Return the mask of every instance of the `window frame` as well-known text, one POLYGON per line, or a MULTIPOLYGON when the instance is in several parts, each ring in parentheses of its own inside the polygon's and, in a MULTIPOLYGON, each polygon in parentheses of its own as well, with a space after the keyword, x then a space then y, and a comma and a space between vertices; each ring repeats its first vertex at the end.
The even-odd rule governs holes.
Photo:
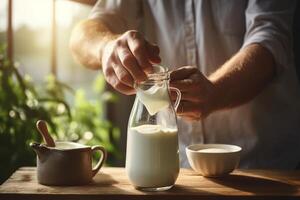
MULTIPOLYGON (((51 24, 51 64, 51 73, 55 76, 57 76, 57 50, 56 46, 57 40, 56 29, 57 31, 56 14, 56 1, 58 0, 52 0, 52 6, 51 11, 52 15, 51 24)), ((13 45, 14 47, 13 27, 13 0, 8 0, 7 13, 7 53, 8 59, 12 62, 14 62, 14 52, 13 45)), ((89 5, 93 5, 98 1, 96 0, 69 0, 67 1, 71 1, 89 5)))

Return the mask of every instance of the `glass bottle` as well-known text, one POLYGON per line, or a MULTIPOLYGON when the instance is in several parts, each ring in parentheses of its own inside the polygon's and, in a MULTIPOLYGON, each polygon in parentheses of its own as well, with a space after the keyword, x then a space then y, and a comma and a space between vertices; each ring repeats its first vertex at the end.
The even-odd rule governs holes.
POLYGON ((146 191, 163 191, 171 188, 174 184, 178 176, 179 169, 178 131, 176 114, 175 110, 179 105, 181 94, 179 90, 175 88, 169 87, 169 73, 163 67, 155 66, 156 72, 152 74, 148 74, 148 80, 141 83, 135 84, 137 94, 135 100, 130 116, 128 124, 127 138, 126 171, 129 179, 135 188, 146 191), (170 90, 174 90, 178 95, 173 107, 170 97, 170 90))

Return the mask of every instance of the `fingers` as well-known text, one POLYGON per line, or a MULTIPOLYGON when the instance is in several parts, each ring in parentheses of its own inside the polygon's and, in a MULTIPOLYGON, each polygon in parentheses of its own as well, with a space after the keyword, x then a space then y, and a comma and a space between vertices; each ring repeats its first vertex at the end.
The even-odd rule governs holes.
POLYGON ((171 81, 178 80, 186 79, 187 78, 193 74, 198 72, 198 69, 196 67, 190 66, 183 66, 185 67, 181 67, 171 72, 170 77, 170 79, 171 81))
POLYGON ((148 54, 145 41, 140 35, 138 32, 137 32, 132 31, 128 33, 129 36, 127 41, 129 49, 136 59, 141 69, 146 72, 150 72, 152 67, 152 65, 149 61, 148 56, 148 54))
POLYGON ((201 93, 195 93, 197 94, 188 92, 183 92, 182 94, 182 98, 180 99, 187 101, 188 101, 196 103, 204 102, 205 100, 205 98, 201 96, 201 93))
MULTIPOLYGON (((208 110, 207 106, 210 101, 212 92, 213 94, 213 88, 212 83, 195 67, 189 66, 185 66, 175 70, 171 72, 170 77, 171 80, 170 83, 171 86, 177 88, 181 91, 181 101, 177 109, 177 114, 182 117, 188 120, 192 121, 199 120, 204 117, 208 115, 208 110)), ((171 96, 172 100, 175 100, 176 96, 175 94, 171 92, 171 96)))
MULTIPOLYGON (((194 93, 196 92, 191 92, 181 92, 181 100, 188 101, 192 102, 197 103, 205 102, 206 98, 204 96, 203 97, 201 92, 194 93)), ((177 94, 172 92, 171 93, 171 98, 174 102, 176 100, 177 96, 177 94)))
POLYGON ((124 44, 122 44, 123 48, 119 50, 118 54, 122 63, 127 69, 131 74, 136 81, 144 81, 146 78, 146 72, 152 72, 152 64, 161 62, 161 60, 159 56, 159 49, 157 45, 151 44, 147 41, 144 39, 142 35, 135 31, 130 31, 125 34, 126 40, 126 45, 124 48, 124 44))
POLYGON ((123 83, 118 77, 115 72, 113 67, 106 68, 108 69, 103 71, 104 75, 105 78, 108 83, 118 91, 123 94, 130 95, 134 94, 135 92, 134 88, 131 87, 123 83))
POLYGON ((118 91, 124 94, 130 95, 135 93, 135 91, 133 88, 133 81, 132 77, 128 71, 122 65, 118 57, 113 54, 108 60, 103 67, 103 73, 105 78, 107 82, 111 85, 118 91))
POLYGON ((182 92, 188 91, 192 89, 195 89, 193 88, 197 85, 195 83, 194 85, 194 80, 190 79, 182 79, 184 80, 179 80, 171 81, 170 84, 171 87, 174 87, 178 89, 182 92))
POLYGON ((195 122, 199 121, 201 119, 198 119, 192 116, 182 116, 180 117, 188 121, 195 122))
POLYGON ((141 70, 137 61, 134 56, 128 48, 118 48, 117 51, 118 56, 122 65, 128 71, 135 81, 140 82, 146 80, 147 77, 145 73, 141 70))
POLYGON ((148 58, 151 63, 156 64, 160 63, 161 62, 161 58, 159 57, 159 53, 160 51, 158 46, 153 44, 150 44, 150 43, 146 41, 147 47, 148 58))
POLYGON ((133 86, 135 81, 140 82, 146 80, 147 76, 146 73, 151 72, 153 67, 152 64, 155 63, 159 63, 161 60, 159 56, 159 50, 158 46, 151 44, 144 39, 143 36, 136 31, 129 31, 124 34, 115 40, 110 42, 105 46, 104 51, 102 58, 102 67, 106 80, 116 89, 122 93, 127 94, 133 94, 133 86))
POLYGON ((120 82, 123 84, 128 86, 129 87, 133 87, 134 83, 134 81, 132 77, 128 71, 127 71, 125 67, 122 66, 121 61, 117 58, 115 59, 117 59, 116 63, 112 63, 115 74, 120 82))
POLYGON ((185 101, 181 101, 179 105, 177 110, 177 114, 180 116, 186 117, 188 118, 201 119, 202 115, 202 105, 198 103, 191 102, 185 101))

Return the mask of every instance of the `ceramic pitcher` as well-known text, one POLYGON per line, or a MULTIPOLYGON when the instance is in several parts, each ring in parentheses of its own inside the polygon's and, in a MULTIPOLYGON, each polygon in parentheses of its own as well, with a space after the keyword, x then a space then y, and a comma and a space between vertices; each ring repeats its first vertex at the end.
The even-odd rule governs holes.
POLYGON ((101 168, 107 156, 106 150, 101 146, 86 146, 81 144, 70 142, 56 142, 56 147, 49 147, 45 145, 36 143, 31 143, 30 145, 35 151, 37 155, 37 179, 40 184, 49 185, 80 185, 89 183, 101 168), (92 168, 92 152, 99 151, 102 155, 100 159, 96 165, 92 168))

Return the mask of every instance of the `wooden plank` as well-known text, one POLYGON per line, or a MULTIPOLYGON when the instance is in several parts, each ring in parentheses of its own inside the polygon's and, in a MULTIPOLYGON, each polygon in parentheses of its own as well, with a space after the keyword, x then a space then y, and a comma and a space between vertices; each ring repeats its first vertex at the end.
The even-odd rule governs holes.
POLYGON ((181 169, 176 185, 171 190, 164 192, 143 192, 134 189, 127 179, 124 168, 103 168, 95 177, 91 184, 83 186, 71 186, 65 187, 39 185, 36 180, 36 173, 35 168, 27 168, 21 168, 12 175, 4 184, 0 186, 0 199, 25 199, 83 199, 154 199, 207 199, 267 199, 300 199, 300 171, 276 171, 254 170, 237 170, 232 174, 222 178, 205 178, 188 169, 181 169))

